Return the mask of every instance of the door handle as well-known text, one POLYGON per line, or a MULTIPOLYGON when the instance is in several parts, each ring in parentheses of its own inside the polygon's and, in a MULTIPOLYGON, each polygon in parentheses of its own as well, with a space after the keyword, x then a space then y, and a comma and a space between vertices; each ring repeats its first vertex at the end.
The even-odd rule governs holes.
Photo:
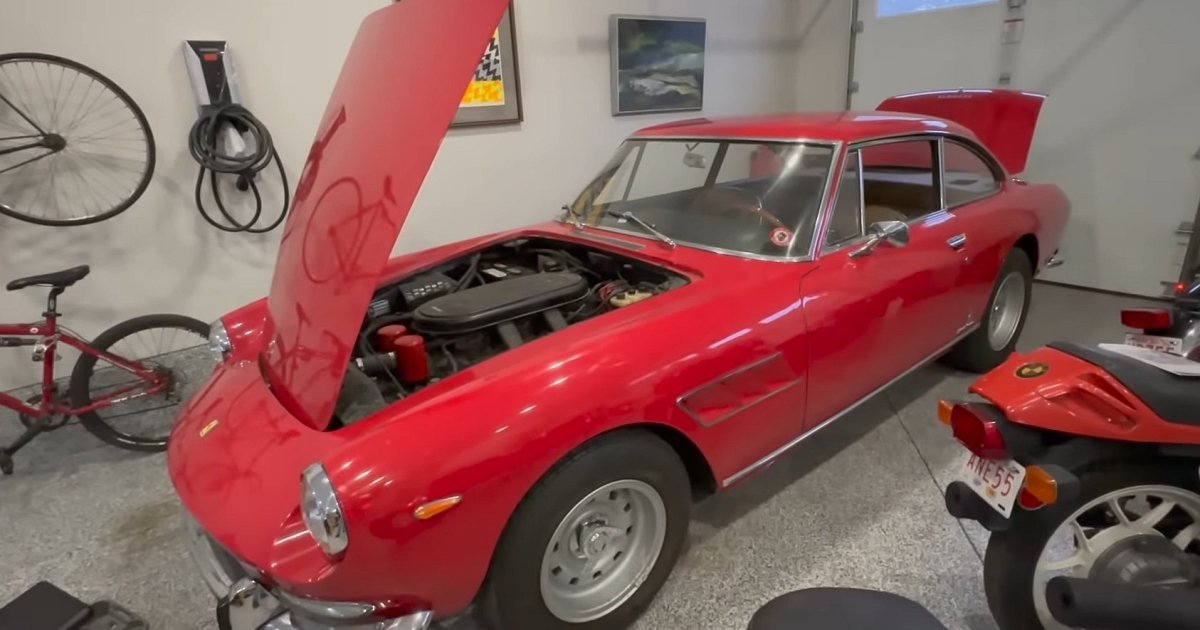
POLYGON ((965 234, 959 234, 948 239, 947 243, 953 250, 961 250, 967 244, 967 238, 965 234))

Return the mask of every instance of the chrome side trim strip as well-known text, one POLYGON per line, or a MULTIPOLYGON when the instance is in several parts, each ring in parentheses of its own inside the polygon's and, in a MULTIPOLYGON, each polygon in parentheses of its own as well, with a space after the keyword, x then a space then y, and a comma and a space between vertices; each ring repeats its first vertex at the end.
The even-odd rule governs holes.
POLYGON ((865 402, 913 372, 936 359, 976 329, 978 324, 966 330, 951 341, 900 374, 844 409, 755 462, 722 481, 721 488, 726 488, 765 465, 770 463, 828 425, 851 412, 865 402))

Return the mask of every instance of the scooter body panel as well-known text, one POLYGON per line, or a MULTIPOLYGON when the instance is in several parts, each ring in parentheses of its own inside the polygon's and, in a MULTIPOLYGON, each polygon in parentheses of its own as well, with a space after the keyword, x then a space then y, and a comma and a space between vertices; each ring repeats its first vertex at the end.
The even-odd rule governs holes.
POLYGON ((1014 354, 1004 363, 973 383, 970 392, 988 400, 1000 408, 1008 421, 1031 428, 1099 439, 1149 444, 1200 445, 1200 427, 1167 422, 1151 409, 1132 391, 1100 367, 1054 348, 1044 347, 1027 354, 1014 354))

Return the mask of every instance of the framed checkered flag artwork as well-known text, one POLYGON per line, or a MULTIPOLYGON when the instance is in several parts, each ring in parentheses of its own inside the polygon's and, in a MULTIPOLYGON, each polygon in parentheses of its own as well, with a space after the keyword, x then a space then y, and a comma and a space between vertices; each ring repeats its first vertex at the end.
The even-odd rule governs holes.
POLYGON ((517 123, 523 120, 518 72, 514 12, 511 3, 488 45, 463 98, 452 127, 517 123))

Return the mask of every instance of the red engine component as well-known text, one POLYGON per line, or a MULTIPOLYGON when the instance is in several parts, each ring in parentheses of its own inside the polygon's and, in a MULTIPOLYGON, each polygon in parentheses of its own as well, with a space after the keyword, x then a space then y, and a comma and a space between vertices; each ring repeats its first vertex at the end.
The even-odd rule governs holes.
POLYGON ((420 336, 406 334, 395 339, 391 350, 395 353, 397 369, 401 379, 407 383, 416 383, 428 380, 430 371, 424 339, 420 336))
POLYGON ((395 346, 397 341, 407 335, 408 331, 407 326, 396 324, 398 325, 389 325, 381 327, 376 333, 376 338, 379 346, 385 352, 396 352, 395 346))

